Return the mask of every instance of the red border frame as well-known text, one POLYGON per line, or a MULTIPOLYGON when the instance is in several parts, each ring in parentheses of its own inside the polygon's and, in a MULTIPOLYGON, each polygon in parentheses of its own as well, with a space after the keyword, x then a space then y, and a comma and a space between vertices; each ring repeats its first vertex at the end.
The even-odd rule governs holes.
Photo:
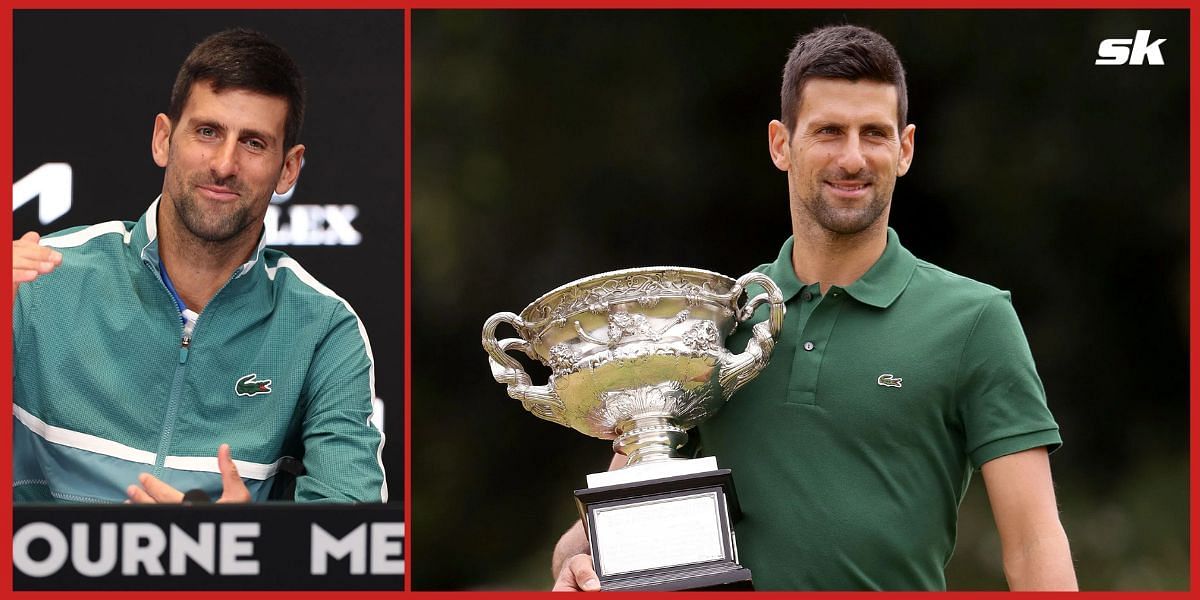
MULTIPOLYGON (((963 8, 964 0, 856 0, 848 3, 825 0, 808 3, 791 0, 752 0, 743 4, 732 0, 586 0, 578 3, 565 0, 461 0, 453 3, 434 0, 352 0, 340 3, 323 0, 189 0, 170 4, 173 9, 446 9, 552 8, 569 9, 769 9, 788 8, 819 9, 926 9, 963 8)), ((1200 0, 1153 0, 1147 3, 1128 0, 987 0, 968 7, 972 9, 1190 9, 1190 149, 1189 342, 1190 396, 1193 407, 1200 394, 1200 288, 1200 112, 1200 97, 1197 92, 1200 63, 1200 0)), ((411 10, 405 10, 404 173, 404 387, 405 443, 404 510, 406 523, 411 523, 411 276, 412 272, 411 171, 411 10)), ((163 8, 164 0, 0 0, 0 179, 12 182, 12 85, 12 10, 19 9, 163 8)), ((1200 589, 1200 559, 1197 552, 1200 529, 1197 519, 1196 483, 1200 476, 1196 452, 1200 436, 1200 415, 1193 409, 1190 420, 1190 589, 1200 589)), ((11 544, 0 544, 0 595, 74 598, 78 592, 12 592, 11 544)), ((5 369, 0 393, 11 402, 11 327, 0 328, 0 359, 5 369)), ((304 591, 272 591, 268 592, 232 592, 233 597, 264 598, 325 597, 346 592, 304 591)), ((410 574, 412 566, 411 526, 406 526, 405 545, 406 569, 404 591, 411 591, 410 574)), ((163 592, 87 592, 88 598, 125 598, 131 595, 163 595, 163 592)), ((171 597, 208 598, 216 594, 226 597, 231 593, 204 591, 169 591, 171 597)), ((0 518, 0 540, 12 538, 12 518, 0 518)), ((12 211, 0 211, 0 228, 12 235, 12 211)), ((11 487, 0 484, 0 507, 11 508, 11 487)), ((11 440, 11 420, 0 418, 0 440, 11 440)), ((11 479, 11 460, 0 460, 0 481, 11 479)), ((352 597, 393 597, 396 592, 357 592, 352 597)), ((436 593, 445 597, 473 597, 476 592, 436 593)), ((530 592, 496 592, 488 596, 523 596, 530 592)), ((705 598, 727 597, 730 593, 706 593, 705 598)), ((817 596, 843 596, 848 593, 808 593, 817 596)), ((1 197, 11 199, 10 188, 3 186, 1 197)), ((11 298, 2 308, 11 315, 11 298)), ((987 592, 954 592, 958 594, 979 595, 987 592)), ((465 545, 478 540, 461 540, 465 545)))
POLYGON ((680 0, 370 0, 349 0, 344 3, 322 0, 183 0, 176 2, 161 0, 3 0, 0 4, 4 9, 161 9, 165 6, 171 10, 198 9, 203 10, 236 9, 324 9, 338 10, 369 9, 557 9, 571 10, 586 9, 801 9, 805 10, 836 9, 1117 9, 1139 10, 1166 9, 1186 9, 1198 7, 1196 0, 1156 0, 1140 3, 1135 0, 985 0, 970 3, 966 0, 816 0, 809 2, 801 0, 680 0))
MULTIPOLYGON (((0 46, 0 128, 0 181, 13 181, 12 146, 13 103, 12 88, 13 54, 12 31, 12 11, 7 9, 0 11, 0 40, 5 40, 0 46)), ((0 362, 3 366, 3 380, 0 384, 3 396, 3 405, 11 407, 12 393, 12 327, 0 327, 0 362)), ((0 485, 0 510, 5 510, 5 518, 0 518, 0 539, 12 540, 12 486, 0 485)), ((0 481, 12 481, 11 445, 12 424, 10 419, 0 419, 0 439, 10 451, 0 462, 0 481)), ((12 586, 12 543, 0 544, 0 592, 10 590, 12 586)), ((0 222, 11 239, 12 211, 0 211, 0 222)), ((7 198, 11 207, 11 186, 3 185, 0 197, 7 198)), ((12 297, 9 302, 2 305, 5 315, 12 315, 12 297)), ((5 254, 4 262, 11 262, 11 250, 5 254)), ((5 250, 10 247, 1 245, 5 250)))

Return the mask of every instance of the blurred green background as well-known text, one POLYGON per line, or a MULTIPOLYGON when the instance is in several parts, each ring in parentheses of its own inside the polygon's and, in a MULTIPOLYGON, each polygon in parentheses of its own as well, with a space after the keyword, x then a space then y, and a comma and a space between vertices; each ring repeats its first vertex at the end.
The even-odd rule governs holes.
MULTIPOLYGON (((611 459, 610 444, 529 415, 493 381, 479 341, 482 324, 495 311, 518 311, 546 291, 579 277, 613 269, 660 264, 702 267, 735 277, 774 257, 789 232, 786 179, 768 160, 766 123, 779 115, 779 75, 794 38, 820 25, 848 22, 872 27, 894 42, 908 71, 911 122, 917 123, 915 165, 896 187, 891 221, 908 249, 937 265, 1011 291, 1066 444, 1052 458, 1061 512, 1083 589, 1187 589, 1189 580, 1188 379, 1188 32, 1186 11, 416 11, 412 29, 413 363, 411 573, 413 589, 548 589, 550 553, 559 535, 576 517, 572 493, 611 459), (1132 37, 1139 28, 1161 39, 1165 66, 1096 66, 1099 40, 1132 37)), ((998 543, 981 479, 977 477, 962 505, 958 546, 947 573, 951 589, 1004 589, 998 543)), ((535 383, 544 383, 548 370, 529 364, 535 383)))

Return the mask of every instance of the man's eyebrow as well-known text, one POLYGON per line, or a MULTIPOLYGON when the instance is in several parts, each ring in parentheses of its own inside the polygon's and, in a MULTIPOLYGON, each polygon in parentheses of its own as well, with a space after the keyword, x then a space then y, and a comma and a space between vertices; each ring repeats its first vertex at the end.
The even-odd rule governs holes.
POLYGON ((238 132, 240 138, 258 138, 264 141, 269 146, 274 145, 276 140, 275 136, 269 133, 255 129, 243 129, 238 132))
POLYGON ((193 117, 188 119, 187 124, 188 128, 192 129, 203 126, 212 128, 222 132, 226 132, 228 128, 223 124, 215 120, 204 118, 199 118, 193 117))
POLYGON ((896 130, 894 126, 889 123, 881 123, 869 122, 862 125, 861 129, 865 130, 874 129, 882 131, 890 136, 891 135, 895 134, 896 130))
POLYGON ((822 119, 818 120, 815 120, 810 123, 810 128, 816 128, 831 127, 844 128, 845 126, 844 122, 834 119, 822 119))

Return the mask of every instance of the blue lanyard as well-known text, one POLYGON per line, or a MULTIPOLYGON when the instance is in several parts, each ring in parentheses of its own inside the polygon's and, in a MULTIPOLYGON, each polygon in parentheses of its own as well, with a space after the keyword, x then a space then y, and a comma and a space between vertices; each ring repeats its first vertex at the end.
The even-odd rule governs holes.
POLYGON ((181 324, 186 325, 186 319, 183 315, 183 311, 186 310, 186 306, 176 290, 167 272, 164 264, 160 262, 159 267, 160 274, 167 290, 170 292, 177 307, 180 313, 181 324))

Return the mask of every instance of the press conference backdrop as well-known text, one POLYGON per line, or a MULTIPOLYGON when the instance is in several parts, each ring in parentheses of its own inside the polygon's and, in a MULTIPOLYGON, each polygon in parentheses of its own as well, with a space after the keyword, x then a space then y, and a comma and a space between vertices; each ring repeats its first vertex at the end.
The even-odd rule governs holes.
POLYGON ((348 301, 360 316, 370 337, 375 361, 377 402, 382 405, 382 424, 387 440, 383 456, 392 503, 403 500, 403 245, 403 15, 401 11, 14 11, 14 199, 13 230, 16 237, 31 229, 43 233, 115 219, 136 221, 162 189, 162 171, 151 159, 150 141, 154 115, 166 111, 176 70, 192 47, 209 34, 232 26, 257 29, 290 51, 304 75, 308 90, 307 112, 300 140, 307 148, 299 181, 290 193, 274 199, 267 216, 267 243, 295 257, 309 272, 348 301))

